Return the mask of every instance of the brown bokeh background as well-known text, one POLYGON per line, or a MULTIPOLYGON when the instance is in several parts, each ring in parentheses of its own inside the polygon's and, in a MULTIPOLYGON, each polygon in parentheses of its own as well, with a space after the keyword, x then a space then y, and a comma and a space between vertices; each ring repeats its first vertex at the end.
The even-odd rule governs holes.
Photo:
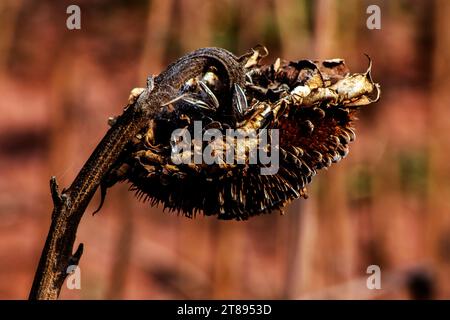
POLYGON ((0 5, 0 299, 23 299, 27 297, 50 222, 51 203, 48 181, 55 174, 61 186, 68 186, 107 129, 107 117, 120 113, 132 88, 144 85, 147 74, 157 74, 170 62, 187 52, 200 47, 221 46, 241 55, 256 44, 265 44, 270 52, 268 62, 280 57, 292 60, 303 58, 345 58, 352 71, 361 72, 367 68, 366 52, 374 59, 373 78, 382 85, 382 101, 364 109, 357 124, 358 137, 346 159, 316 177, 309 189, 310 199, 294 201, 283 215, 275 214, 257 217, 245 222, 218 221, 213 218, 198 217, 194 220, 163 212, 135 199, 124 183, 110 190, 104 208, 97 216, 91 215, 100 200, 97 194, 81 222, 76 241, 86 244, 81 263, 81 290, 62 289, 63 299, 280 298, 392 299, 422 297, 429 298, 450 298, 450 110, 450 2, 445 0, 423 1, 300 0, 220 1, 191 0, 147 1, 73 1, 1 0, 0 5), (371 3, 381 6, 382 30, 368 30, 366 9, 371 3), (71 3, 81 6, 81 30, 68 30, 66 9, 71 3), (366 288, 367 266, 380 265, 382 290, 370 290, 366 288))

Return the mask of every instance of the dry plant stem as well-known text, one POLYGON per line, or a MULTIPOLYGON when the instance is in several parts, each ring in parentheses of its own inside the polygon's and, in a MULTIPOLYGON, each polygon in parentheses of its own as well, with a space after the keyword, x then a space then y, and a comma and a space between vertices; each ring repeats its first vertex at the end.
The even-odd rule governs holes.
POLYGON ((79 223, 84 212, 105 174, 109 171, 128 141, 140 131, 158 110, 161 105, 175 98, 179 87, 189 79, 198 75, 209 67, 215 67, 225 86, 223 98, 231 101, 231 90, 233 83, 243 84, 244 80, 243 68, 234 55, 225 50, 217 48, 206 48, 197 50, 183 57, 169 66, 167 70, 155 78, 153 84, 145 91, 141 95, 137 101, 124 112, 98 145, 69 188, 59 192, 55 177, 50 178, 51 192, 54 206, 50 228, 37 269, 29 297, 29 299, 57 299, 67 274, 66 270, 69 265, 77 265, 82 253, 84 245, 80 245, 74 254, 73 248, 79 223))

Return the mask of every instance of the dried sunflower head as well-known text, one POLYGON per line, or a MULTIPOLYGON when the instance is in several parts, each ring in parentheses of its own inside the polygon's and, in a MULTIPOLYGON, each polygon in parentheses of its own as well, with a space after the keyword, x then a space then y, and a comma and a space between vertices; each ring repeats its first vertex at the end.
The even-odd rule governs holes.
POLYGON ((191 217, 198 212, 224 219, 244 220, 251 216, 282 209, 291 200, 306 196, 306 186, 319 170, 339 161, 348 154, 349 143, 355 139, 354 119, 359 107, 375 102, 379 99, 380 92, 379 85, 371 81, 370 66, 365 73, 351 74, 342 59, 319 61, 304 60, 296 61, 276 60, 273 64, 263 65, 260 60, 268 53, 264 47, 258 47, 243 59, 246 76, 245 88, 236 85, 232 106, 220 105, 216 95, 220 91, 221 80, 213 68, 185 83, 179 90, 179 97, 162 107, 160 112, 128 145, 115 166, 103 183, 103 190, 118 181, 129 181, 137 196, 155 205, 162 203, 164 207, 191 217), (205 149, 212 162, 204 161, 205 149), (187 144, 185 136, 190 138, 187 144))

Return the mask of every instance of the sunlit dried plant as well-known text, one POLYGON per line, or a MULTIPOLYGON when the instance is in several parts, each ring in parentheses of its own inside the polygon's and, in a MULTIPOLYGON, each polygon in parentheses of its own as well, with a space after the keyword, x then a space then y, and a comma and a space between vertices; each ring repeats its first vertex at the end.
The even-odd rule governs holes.
POLYGON ((97 146, 69 188, 59 191, 55 176, 51 180, 51 189, 54 205, 52 221, 30 294, 30 299, 57 299, 68 267, 78 263, 83 251, 82 244, 73 252, 78 224, 97 188, 101 186, 102 204, 109 187, 120 181, 128 181, 138 196, 190 217, 201 211, 206 215, 215 215, 219 218, 242 220, 254 215, 280 210, 291 200, 306 196, 306 186, 318 171, 347 156, 349 143, 355 139, 353 123, 358 108, 378 100, 380 93, 379 86, 371 81, 370 68, 363 74, 350 74, 343 61, 338 59, 319 62, 305 60, 290 62, 278 59, 271 65, 261 65, 261 60, 269 52, 263 47, 258 47, 238 58, 224 49, 216 48, 199 49, 181 58, 155 78, 150 77, 146 88, 132 90, 129 102, 121 116, 110 119, 111 128, 97 146), (211 163, 174 161, 172 150, 180 148, 180 141, 173 138, 173 132, 180 129, 195 135, 196 121, 202 121, 201 133, 212 128, 221 133, 230 129, 257 133, 244 140, 229 137, 207 140, 195 138, 192 143, 195 147, 176 154, 180 159, 196 157, 197 149, 209 148, 210 152, 219 155, 228 150, 234 150, 236 161, 211 163), (267 163, 250 161, 252 151, 257 150, 277 154, 277 170, 269 174, 261 174, 267 163), (259 143, 265 136, 267 144, 259 143))

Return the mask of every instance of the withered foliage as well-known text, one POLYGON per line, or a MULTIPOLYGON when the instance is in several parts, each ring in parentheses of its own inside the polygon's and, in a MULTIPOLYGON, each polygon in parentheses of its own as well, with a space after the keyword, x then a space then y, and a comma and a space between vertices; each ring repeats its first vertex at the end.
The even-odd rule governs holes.
MULTIPOLYGON (((180 90, 179 98, 162 107, 158 116, 150 121, 147 128, 138 134, 128 146, 101 187, 103 192, 118 181, 129 181, 137 196, 155 205, 161 203, 166 208, 191 217, 200 212, 223 219, 243 220, 255 215, 280 210, 291 200, 301 197, 307 198, 306 187, 318 171, 328 167, 344 158, 349 153, 349 145, 355 138, 354 119, 359 108, 377 101, 380 95, 380 87, 371 80, 371 62, 366 72, 351 74, 342 59, 320 61, 303 60, 289 61, 278 59, 272 64, 265 65, 260 62, 267 54, 267 49, 258 46, 249 54, 242 57, 242 65, 246 73, 246 88, 235 87, 235 97, 231 106, 220 105, 215 95, 220 89, 220 80, 212 69, 187 82, 180 90), (182 128, 194 136, 194 121, 202 121, 203 130, 214 128, 224 133, 224 140, 207 142, 192 140, 202 151, 207 145, 217 155, 231 147, 235 150, 258 148, 261 137, 258 135, 244 142, 226 138, 225 129, 240 129, 244 131, 266 129, 279 129, 279 146, 271 146, 279 149, 279 171, 272 175, 261 175, 261 164, 249 164, 248 153, 240 153, 241 164, 174 164, 171 158, 171 152, 178 142, 170 140, 173 130, 182 128)), ((180 157, 191 159, 196 149, 181 152, 180 157)))

